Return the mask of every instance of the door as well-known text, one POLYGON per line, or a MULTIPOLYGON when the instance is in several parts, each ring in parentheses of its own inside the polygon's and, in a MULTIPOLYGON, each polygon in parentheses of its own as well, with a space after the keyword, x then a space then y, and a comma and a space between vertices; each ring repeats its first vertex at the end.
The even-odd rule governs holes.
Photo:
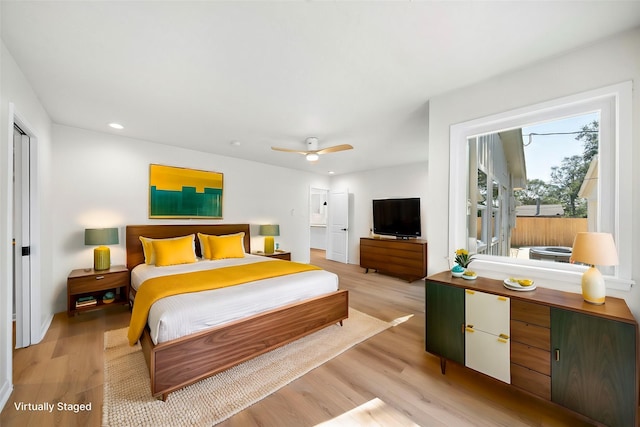
POLYGON ((425 341, 426 351, 457 363, 464 365, 464 331, 465 299, 463 289, 426 280, 426 323, 425 328, 426 334, 425 341))
POLYGON ((30 272, 30 152, 29 137, 18 127, 14 126, 13 193, 13 231, 14 267, 13 271, 14 301, 14 313, 16 321, 16 348, 30 346, 30 333, 31 329, 30 314, 30 285, 31 281, 30 272))
POLYGON ((328 214, 329 212, 328 231, 329 231, 326 258, 332 260, 344 263, 348 263, 348 227, 349 205, 349 197, 348 190, 330 192, 329 199, 328 214))
POLYGON ((551 308, 551 337, 552 359, 551 371, 552 401, 585 415, 608 426, 628 426, 635 425, 636 365, 636 333, 634 325, 566 310, 551 308))

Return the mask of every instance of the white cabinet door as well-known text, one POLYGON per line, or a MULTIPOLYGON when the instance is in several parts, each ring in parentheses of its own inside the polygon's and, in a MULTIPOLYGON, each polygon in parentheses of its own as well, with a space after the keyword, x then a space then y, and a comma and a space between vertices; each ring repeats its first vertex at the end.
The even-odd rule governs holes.
POLYGON ((465 296, 465 366, 500 380, 506 383, 510 383, 510 303, 509 298, 466 289, 465 296))
POLYGON ((509 335, 510 315, 510 303, 509 298, 502 296, 467 289, 465 293, 466 297, 465 306, 465 321, 467 325, 473 325, 474 329, 483 331, 491 334, 498 335, 502 334, 509 335))
POLYGON ((510 384, 510 340, 481 331, 467 328, 465 335, 465 363, 467 367, 495 378, 504 382, 510 384))

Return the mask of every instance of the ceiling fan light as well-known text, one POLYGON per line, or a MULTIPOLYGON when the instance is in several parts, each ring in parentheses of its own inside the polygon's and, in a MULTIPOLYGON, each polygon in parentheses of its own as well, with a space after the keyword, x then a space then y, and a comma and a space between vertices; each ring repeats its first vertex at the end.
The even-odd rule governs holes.
POLYGON ((306 156, 306 160, 310 162, 316 161, 319 159, 319 155, 315 153, 308 153, 306 156))

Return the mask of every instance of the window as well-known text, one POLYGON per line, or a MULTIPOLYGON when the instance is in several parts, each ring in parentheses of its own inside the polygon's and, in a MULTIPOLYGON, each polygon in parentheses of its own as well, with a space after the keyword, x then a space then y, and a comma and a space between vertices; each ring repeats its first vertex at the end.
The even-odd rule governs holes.
MULTIPOLYGON (((631 204, 629 198, 620 195, 630 194, 631 162, 631 81, 620 84, 455 125, 450 128, 450 179, 451 189, 449 201, 450 226, 449 231, 449 246, 451 254, 457 248, 464 247, 480 254, 477 258, 482 265, 502 273, 516 269, 525 273, 535 271, 535 275, 547 276, 557 281, 575 282, 576 275, 582 273, 584 267, 568 264, 559 265, 551 262, 513 259, 499 249, 501 236, 500 217, 504 215, 512 201, 507 201, 504 192, 505 184, 488 174, 485 182, 492 187, 485 190, 488 198, 495 198, 496 202, 489 201, 482 207, 467 198, 467 188, 471 188, 471 170, 470 159, 474 154, 467 141, 523 127, 530 124, 588 113, 596 112, 600 113, 600 148, 598 162, 598 201, 595 227, 597 231, 612 233, 618 249, 620 264, 606 276, 607 286, 618 289, 629 289, 631 284, 630 233, 623 231, 631 228, 631 204), (480 218, 478 245, 495 245, 495 250, 489 247, 483 252, 473 250, 476 243, 467 237, 476 235, 468 229, 474 206, 478 207, 476 215, 480 218)), ((484 149, 478 144, 477 155, 484 149)))

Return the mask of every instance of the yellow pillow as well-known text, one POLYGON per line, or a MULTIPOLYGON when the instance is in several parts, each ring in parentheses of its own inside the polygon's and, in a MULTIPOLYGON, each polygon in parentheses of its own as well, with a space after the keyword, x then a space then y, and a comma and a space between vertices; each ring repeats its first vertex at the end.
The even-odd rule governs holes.
MULTIPOLYGON (((165 240, 174 240, 186 238, 188 237, 192 239, 194 238, 194 234, 189 235, 163 239, 158 239, 139 236, 139 240, 141 241, 143 248, 143 252, 145 260, 145 264, 152 265, 156 265, 156 257, 152 241, 165 240)), ((193 242, 194 249, 195 251, 195 242, 193 242)))
POLYGON ((210 251, 209 247, 208 238, 212 235, 209 235, 201 233, 197 233, 198 238, 200 243, 201 255, 203 259, 211 259, 210 251))
POLYGON ((244 257, 244 248, 243 243, 244 233, 237 233, 237 234, 221 236, 207 236, 210 256, 210 259, 240 258, 244 257))
POLYGON ((211 251, 210 248, 209 237, 221 237, 225 238, 238 237, 240 238, 238 242, 240 248, 239 249, 244 255, 244 240, 245 232, 240 232, 232 234, 224 235, 210 235, 202 233, 197 233, 198 238, 200 243, 201 253, 203 259, 212 259, 211 251))
POLYGON ((196 262, 196 258, 194 248, 194 235, 190 235, 182 238, 170 239, 153 240, 152 243, 155 255, 155 266, 165 266, 190 263, 196 262))
POLYGON ((139 238, 142 244, 143 248, 143 252, 145 260, 145 264, 151 265, 155 265, 155 254, 153 248, 152 242, 154 239, 149 238, 141 236, 139 238))

